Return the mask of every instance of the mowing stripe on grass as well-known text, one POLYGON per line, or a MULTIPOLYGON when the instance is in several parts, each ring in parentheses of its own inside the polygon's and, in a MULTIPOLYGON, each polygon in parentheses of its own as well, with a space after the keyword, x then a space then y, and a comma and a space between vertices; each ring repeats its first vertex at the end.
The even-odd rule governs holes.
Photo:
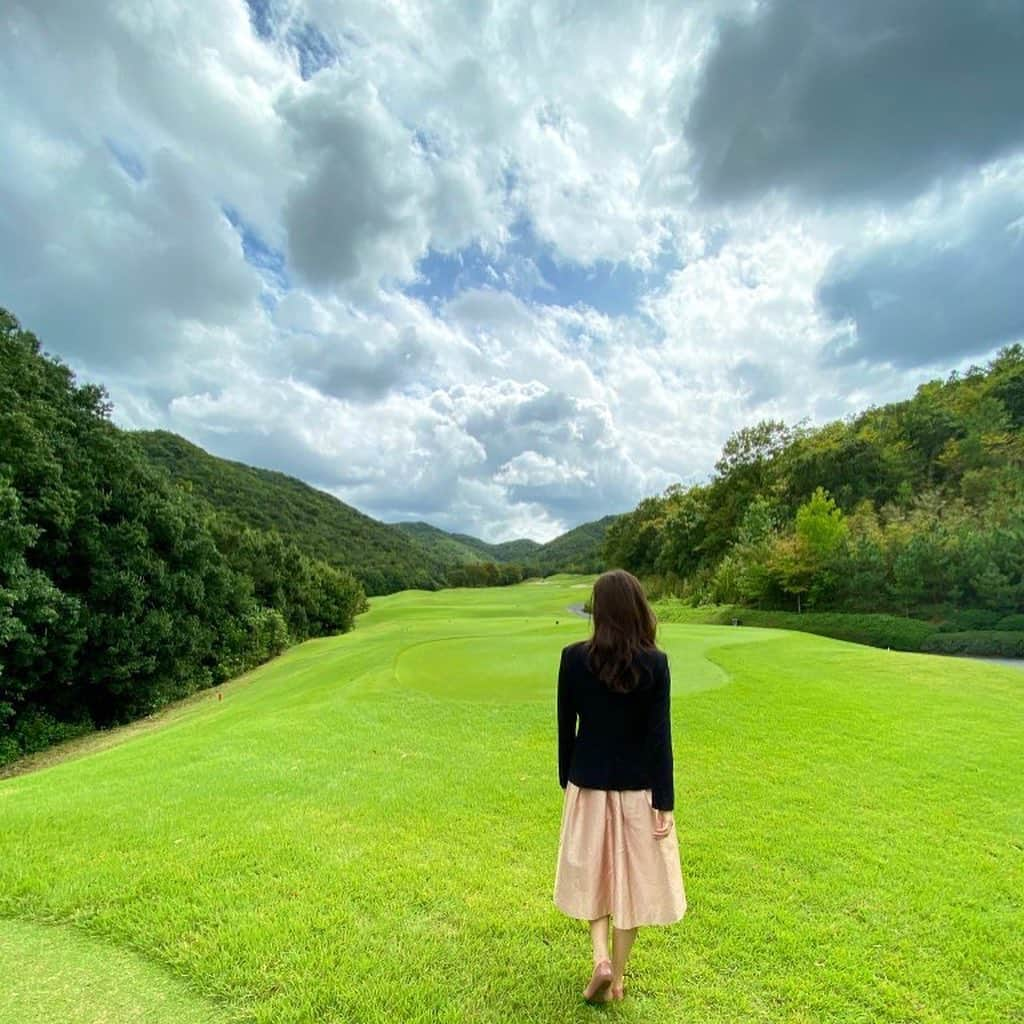
POLYGON ((227 1024, 232 1016, 188 990, 184 984, 133 953, 76 930, 71 926, 0 919, 0 1019, 6 1024, 227 1024))

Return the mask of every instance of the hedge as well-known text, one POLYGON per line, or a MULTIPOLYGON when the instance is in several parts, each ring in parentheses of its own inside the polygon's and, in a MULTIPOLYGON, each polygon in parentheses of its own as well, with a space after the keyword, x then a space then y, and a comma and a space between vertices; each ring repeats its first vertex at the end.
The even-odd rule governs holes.
POLYGON ((679 601, 664 600, 652 603, 659 621, 718 624, 729 625, 736 618, 741 625, 797 630, 877 647, 884 647, 906 651, 921 651, 923 643, 938 631, 938 626, 920 620, 882 613, 805 612, 801 613, 754 609, 731 605, 705 606, 688 606, 679 601))
POLYGON ((997 657, 1024 658, 1024 631, 994 630, 975 630, 971 631, 937 633, 926 639, 921 649, 925 652, 943 654, 962 654, 997 657))

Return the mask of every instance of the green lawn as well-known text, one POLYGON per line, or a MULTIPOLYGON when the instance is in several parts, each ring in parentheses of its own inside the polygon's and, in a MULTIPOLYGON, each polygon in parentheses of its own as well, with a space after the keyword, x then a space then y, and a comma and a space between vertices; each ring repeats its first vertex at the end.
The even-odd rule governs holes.
POLYGON ((659 627, 672 664, 677 823, 690 910, 676 926, 642 929, 633 952, 625 1003, 593 1008, 580 1000, 590 965, 585 925, 564 917, 551 902, 562 798, 557 782, 554 709, 558 649, 589 629, 565 607, 585 599, 587 577, 559 577, 503 589, 411 592, 376 598, 350 635, 306 642, 252 673, 168 712, 163 720, 71 747, 75 756, 0 782, 0 1020, 5 1024, 132 1022, 561 1022, 605 1018, 650 1022, 1024 1022, 1024 674, 1014 668, 880 650, 790 631, 675 624, 659 627))

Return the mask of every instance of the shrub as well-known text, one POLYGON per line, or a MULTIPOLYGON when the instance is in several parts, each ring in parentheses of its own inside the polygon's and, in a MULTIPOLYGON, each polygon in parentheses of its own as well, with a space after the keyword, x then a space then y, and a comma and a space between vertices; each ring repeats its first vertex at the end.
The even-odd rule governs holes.
POLYGON ((959 609, 951 611, 940 627, 942 632, 969 632, 981 630, 990 630, 999 628, 1000 619, 1004 617, 1004 613, 987 609, 968 608, 970 609, 959 609))
POLYGON ((976 630, 970 631, 935 633, 924 641, 920 650, 930 653, 947 654, 961 654, 996 657, 1024 657, 1024 631, 976 630))
POLYGON ((42 750, 55 743, 80 736, 93 730, 93 724, 87 720, 72 723, 60 722, 46 712, 35 709, 28 709, 19 715, 8 738, 13 741, 21 754, 29 754, 42 750))
POLYGON ((10 763, 18 759, 21 755, 21 751, 17 742, 12 736, 0 734, 0 767, 10 763))

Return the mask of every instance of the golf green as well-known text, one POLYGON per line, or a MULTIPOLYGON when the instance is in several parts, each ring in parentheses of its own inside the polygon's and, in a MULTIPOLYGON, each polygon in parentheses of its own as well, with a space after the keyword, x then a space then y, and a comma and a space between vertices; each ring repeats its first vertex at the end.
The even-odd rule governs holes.
POLYGON ((560 647, 587 634, 589 623, 566 609, 584 599, 591 578, 560 576, 504 588, 406 592, 374 599, 350 634, 307 642, 238 679, 121 731, 74 742, 0 782, 0 1016, 4 1024, 119 1021, 308 1022, 563 1022, 606 1014, 625 1021, 994 1024, 1024 1020, 1024 786, 1024 674, 1011 667, 877 650, 791 631, 665 624, 658 629, 672 668, 677 823, 689 911, 676 926, 641 929, 630 961, 625 1002, 594 1009, 580 999, 590 966, 586 924, 564 917, 551 902, 562 798, 556 769, 555 684, 560 647))

